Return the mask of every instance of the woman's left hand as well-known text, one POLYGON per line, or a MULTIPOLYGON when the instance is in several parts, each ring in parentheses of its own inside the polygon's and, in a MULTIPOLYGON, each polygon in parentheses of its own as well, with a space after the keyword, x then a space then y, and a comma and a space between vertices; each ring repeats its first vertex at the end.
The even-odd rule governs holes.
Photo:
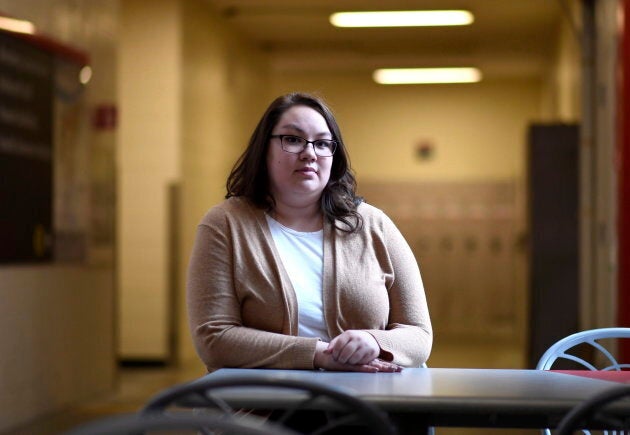
POLYGON ((331 354, 334 360, 343 364, 347 364, 360 365, 367 364, 377 359, 380 352, 380 348, 374 337, 366 331, 356 330, 347 330, 331 340, 326 351, 331 354))

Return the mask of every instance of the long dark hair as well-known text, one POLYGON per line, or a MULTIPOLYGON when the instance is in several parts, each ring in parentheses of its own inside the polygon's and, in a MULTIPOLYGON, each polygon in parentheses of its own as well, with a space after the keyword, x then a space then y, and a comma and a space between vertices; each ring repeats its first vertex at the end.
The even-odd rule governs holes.
POLYGON ((267 210, 273 210, 275 203, 269 191, 269 180, 266 159, 271 133, 282 115, 293 106, 300 105, 312 108, 324 117, 334 140, 338 143, 333 159, 330 178, 321 195, 321 207, 325 218, 339 229, 346 232, 354 232, 361 228, 362 220, 357 211, 357 206, 362 202, 362 198, 356 195, 356 181, 351 168, 348 154, 341 135, 339 127, 331 110, 320 98, 304 93, 292 93, 276 98, 269 106, 256 127, 251 137, 247 148, 237 161, 228 177, 226 185, 227 192, 225 197, 244 196, 256 205, 267 210), (345 224, 339 226, 337 220, 345 224))

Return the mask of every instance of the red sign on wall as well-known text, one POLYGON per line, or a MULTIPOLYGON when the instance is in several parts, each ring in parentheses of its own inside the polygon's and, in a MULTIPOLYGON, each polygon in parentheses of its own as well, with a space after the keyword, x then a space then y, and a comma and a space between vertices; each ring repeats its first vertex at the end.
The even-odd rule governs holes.
POLYGON ((95 107, 93 122, 93 126, 95 130, 114 130, 116 126, 117 122, 117 109, 115 105, 111 104, 101 104, 95 107))

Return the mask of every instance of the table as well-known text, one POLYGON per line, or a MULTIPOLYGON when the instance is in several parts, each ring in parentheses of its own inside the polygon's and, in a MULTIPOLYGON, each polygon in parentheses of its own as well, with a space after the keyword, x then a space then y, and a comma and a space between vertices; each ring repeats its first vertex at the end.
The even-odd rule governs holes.
MULTIPOLYGON (((400 373, 364 373, 288 370, 254 369, 221 369, 206 376, 218 377, 227 376, 265 376, 295 379, 334 385, 375 405, 386 411, 398 425, 401 433, 419 433, 419 428, 433 426, 471 427, 536 428, 555 427, 564 414, 584 399, 619 384, 610 381, 552 371, 499 369, 406 368, 400 373)), ((274 407, 274 398, 267 395, 253 396, 243 392, 248 407, 259 402, 261 408, 274 407)), ((286 403, 287 397, 282 397, 276 406, 286 403)))

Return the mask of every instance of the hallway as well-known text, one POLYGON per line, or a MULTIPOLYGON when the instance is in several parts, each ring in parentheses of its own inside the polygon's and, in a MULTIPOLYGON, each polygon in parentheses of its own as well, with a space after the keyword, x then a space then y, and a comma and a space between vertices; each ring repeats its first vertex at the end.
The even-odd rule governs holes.
MULTIPOLYGON (((4 27, 0 35, 0 111, 0 172, 6 177, 0 199, 6 220, 0 240, 5 256, 0 269, 1 364, 0 435, 59 434, 81 422, 114 413, 135 411, 156 391, 203 374, 200 363, 181 368, 115 368, 116 361, 138 358, 192 360, 192 345, 171 352, 171 343, 189 343, 184 301, 187 264, 200 216, 225 196, 225 179, 265 107, 275 96, 298 90, 320 95, 330 102, 342 126, 359 186, 378 188, 391 207, 391 217, 403 229, 410 228, 409 242, 422 267, 436 333, 430 367, 523 368, 525 336, 537 326, 558 331, 549 321, 533 322, 527 313, 537 313, 530 286, 528 242, 534 240, 529 223, 529 129, 532 124, 579 124, 579 176, 571 176, 571 185, 579 188, 579 213, 569 213, 571 224, 579 227, 579 285, 566 286, 579 298, 580 310, 562 305, 553 323, 569 312, 581 321, 572 330, 630 324, 630 121, 630 20, 630 0, 529 0, 523 1, 441 0, 442 8, 469 8, 476 17, 470 26, 396 29, 336 29, 328 21, 340 1, 154 0, 0 0, 1 16, 20 28, 4 27), (372 80, 377 69, 393 66, 423 67, 473 64, 483 73, 481 82, 386 86, 372 80), (512 336, 510 344, 487 341, 512 336)), ((389 0, 388 7, 424 10, 433 0, 389 0)), ((385 2, 364 0, 347 5, 358 10, 385 2)), ((558 292, 542 286, 553 302, 545 307, 557 308, 558 292)), ((577 236, 565 224, 544 227, 577 236)), ((563 269, 548 261, 552 280, 563 269)), ((439 429, 440 435, 469 431, 439 429)))

